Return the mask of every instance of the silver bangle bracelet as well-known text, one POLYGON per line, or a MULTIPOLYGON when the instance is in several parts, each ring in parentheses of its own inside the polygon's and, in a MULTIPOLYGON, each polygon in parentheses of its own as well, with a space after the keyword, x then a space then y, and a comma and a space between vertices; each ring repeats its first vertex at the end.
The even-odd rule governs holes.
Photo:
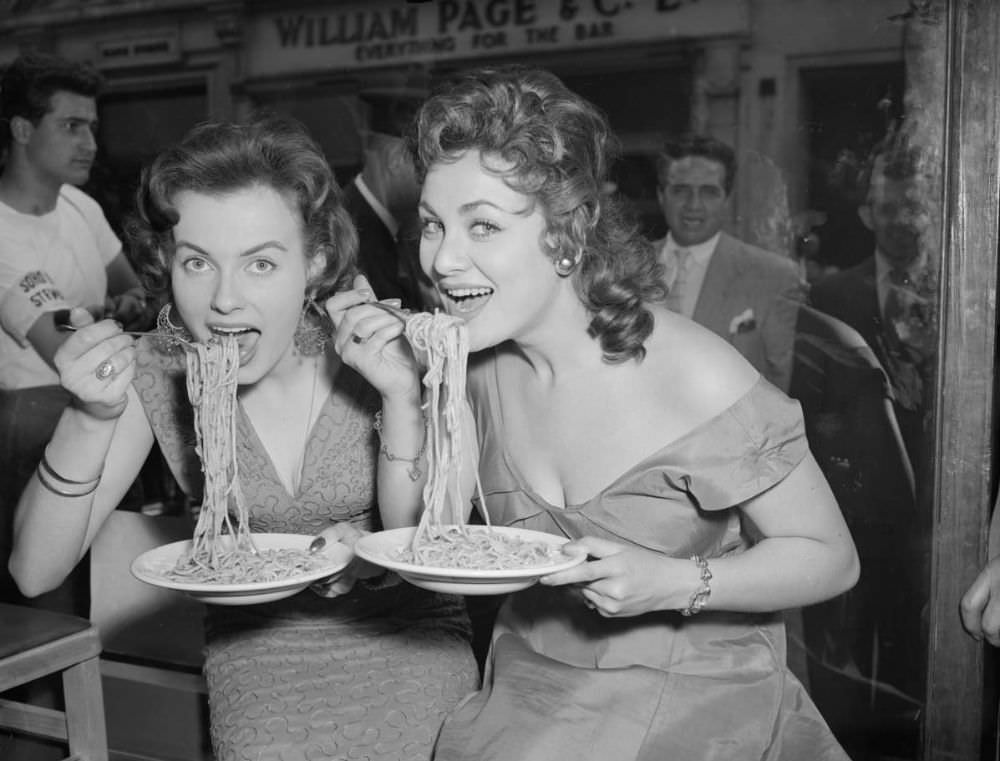
POLYGON ((75 487, 91 487, 92 491, 102 478, 99 474, 96 478, 81 481, 75 480, 67 478, 58 473, 47 460, 47 454, 43 451, 41 459, 39 463, 39 467, 50 480, 66 486, 75 487))
POLYGON ((82 483, 68 482, 77 487, 86 487, 81 491, 67 490, 56 484, 51 480, 51 476, 47 474, 47 470, 52 470, 43 466, 44 460, 41 460, 36 470, 36 474, 41 486, 50 492, 62 497, 71 498, 86 496, 94 492, 98 486, 101 478, 99 477, 91 482, 84 482, 82 483))

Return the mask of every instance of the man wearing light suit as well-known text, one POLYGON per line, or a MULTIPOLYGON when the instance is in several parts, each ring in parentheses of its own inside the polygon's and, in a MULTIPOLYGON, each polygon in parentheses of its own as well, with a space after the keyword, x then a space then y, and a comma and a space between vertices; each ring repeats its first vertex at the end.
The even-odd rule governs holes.
POLYGON ((667 271, 668 307, 691 318, 729 341, 763 376, 787 393, 790 384, 798 308, 805 298, 805 287, 797 266, 792 260, 745 243, 721 230, 728 214, 735 172, 735 154, 724 142, 708 136, 688 136, 666 142, 657 160, 658 199, 670 232, 655 244, 667 271))

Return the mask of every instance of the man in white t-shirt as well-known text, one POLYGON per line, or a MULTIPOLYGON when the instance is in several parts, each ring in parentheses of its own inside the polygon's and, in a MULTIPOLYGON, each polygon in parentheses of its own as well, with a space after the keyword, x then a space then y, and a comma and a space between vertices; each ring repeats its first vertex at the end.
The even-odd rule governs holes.
MULTIPOLYGON (((0 463, 0 596, 17 599, 5 566, 11 540, 13 511, 23 486, 38 463, 60 415, 69 400, 52 365, 53 356, 66 335, 58 330, 54 316, 57 311, 77 306, 89 309, 97 318, 112 313, 121 323, 130 324, 145 312, 144 292, 99 204, 75 186, 87 182, 96 153, 97 97, 102 80, 92 68, 49 55, 27 54, 11 62, 0 80, 0 149, 4 169, 0 173, 0 463)), ((78 603, 53 602, 45 607, 78 608, 78 603)))

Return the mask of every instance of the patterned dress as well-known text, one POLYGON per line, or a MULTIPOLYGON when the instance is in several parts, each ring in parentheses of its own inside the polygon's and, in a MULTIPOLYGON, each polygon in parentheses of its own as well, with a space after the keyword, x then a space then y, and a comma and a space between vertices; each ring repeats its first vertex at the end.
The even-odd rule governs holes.
MULTIPOLYGON (((460 598, 436 595, 402 583, 379 591, 357 584, 350 594, 330 600, 306 591, 285 600, 253 606, 208 606, 204 673, 208 684, 212 741, 216 761, 426 761, 443 716, 478 685, 478 671, 471 649, 468 619, 460 598)), ((373 414, 379 403, 377 393, 357 374, 343 366, 309 436, 298 494, 288 495, 243 409, 238 409, 238 464, 242 489, 248 500, 252 531, 315 534, 332 522, 349 521, 362 530, 379 529, 375 497, 376 442, 372 430, 373 414)), ((202 481, 184 378, 184 359, 175 352, 162 352, 142 338, 134 384, 168 465, 187 494, 199 498, 202 481)))
MULTIPOLYGON (((671 759, 727 761, 848 761, 845 754, 801 685, 786 667, 785 632, 779 615, 705 611, 689 618, 667 610, 626 618, 605 618, 586 607, 575 588, 534 586, 509 597, 499 612, 484 686, 446 719, 435 752, 436 761, 660 761, 671 759)), ((577 538, 587 535, 641 547, 677 558, 700 554, 709 559, 742 552, 747 548, 734 507, 781 481, 806 456, 807 448, 799 406, 763 379, 727 410, 639 462, 585 503, 557 508, 540 497, 517 472, 515 461, 504 447, 498 365, 507 358, 490 353, 470 373, 470 395, 474 403, 481 447, 480 474, 492 521, 577 538)))

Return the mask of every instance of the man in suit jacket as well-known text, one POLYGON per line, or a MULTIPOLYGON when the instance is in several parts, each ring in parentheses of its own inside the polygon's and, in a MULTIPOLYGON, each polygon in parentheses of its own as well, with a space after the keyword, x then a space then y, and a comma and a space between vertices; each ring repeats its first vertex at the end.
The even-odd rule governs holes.
POLYGON ((344 189, 344 203, 359 232, 359 266, 379 299, 398 298, 406 308, 420 308, 420 297, 413 251, 408 248, 419 243, 412 236, 411 218, 415 217, 419 196, 419 186, 413 166, 401 136, 371 131, 367 136, 362 171, 344 189))
POLYGON ((815 307, 845 322, 857 330, 873 350, 885 369, 892 385, 896 413, 910 458, 918 474, 926 464, 927 393, 931 375, 936 335, 932 327, 933 279, 927 269, 920 244, 930 220, 919 176, 919 154, 891 137, 873 151, 868 170, 861 179, 867 189, 859 213, 861 220, 874 233, 876 248, 870 256, 855 266, 823 278, 812 286, 810 300, 815 307))
POLYGON ((701 324, 731 342, 761 374, 784 391, 788 391, 791 375, 797 310, 806 295, 798 267, 792 260, 745 243, 721 230, 728 215, 736 165, 734 151, 723 142, 708 136, 688 136, 667 141, 657 161, 658 186, 657 194, 669 231, 665 238, 655 243, 667 271, 668 306, 701 324))
MULTIPOLYGON (((909 147, 900 135, 892 132, 872 153, 859 180, 860 197, 859 218, 874 233, 875 249, 862 262, 814 282, 809 296, 813 306, 855 328, 870 348, 888 377, 891 402, 917 484, 915 498, 901 489, 891 499, 874 493, 847 518, 858 546, 863 569, 858 591, 863 593, 878 584, 883 590, 871 594, 878 631, 868 648, 870 659, 856 658, 853 665, 865 677, 893 687, 897 698, 881 690, 864 712, 870 717, 870 749, 914 752, 919 734, 919 699, 923 689, 921 669, 913 667, 920 655, 921 611, 929 593, 926 585, 931 527, 931 512, 923 508, 921 476, 929 472, 929 392, 936 337, 931 321, 935 282, 927 271, 921 243, 930 219, 926 204, 927 195, 921 181, 919 152, 909 147), (866 521, 858 519, 865 510, 873 514, 866 521)), ((857 448, 852 448, 852 473, 857 469, 857 448)), ((896 451, 886 446, 885 459, 896 451)), ((887 474, 880 468, 879 481, 887 474)))
POLYGON ((927 407, 924 398, 930 378, 929 357, 913 360, 909 359, 910 351, 892 348, 897 339, 887 333, 880 303, 878 282, 888 278, 884 272, 880 273, 874 256, 849 269, 830 275, 813 285, 810 294, 810 301, 818 309, 847 323, 861 334, 883 365, 892 385, 894 406, 909 457, 918 473, 927 463, 926 443, 927 407))

